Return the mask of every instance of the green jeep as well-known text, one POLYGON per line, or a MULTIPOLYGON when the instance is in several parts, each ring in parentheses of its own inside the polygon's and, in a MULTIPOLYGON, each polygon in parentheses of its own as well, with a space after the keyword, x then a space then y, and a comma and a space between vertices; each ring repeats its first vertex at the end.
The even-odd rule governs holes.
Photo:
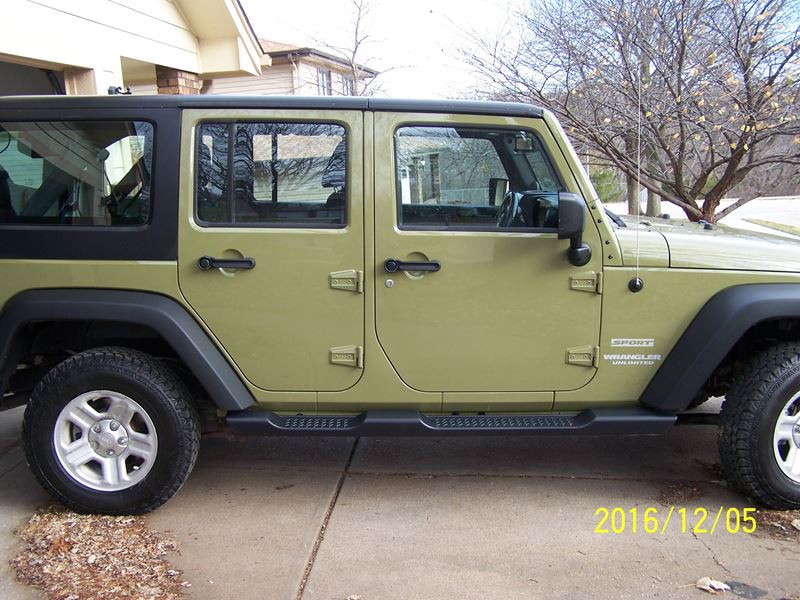
POLYGON ((720 449, 726 476, 745 494, 770 507, 800 507, 800 245, 786 239, 668 220, 623 221, 603 208, 567 138, 551 114, 533 106, 499 103, 406 101, 358 98, 216 97, 54 97, 0 98, 0 409, 27 404, 22 432, 27 459, 39 482, 57 499, 75 510, 135 514, 157 508, 179 489, 194 465, 202 432, 221 430, 253 435, 653 434, 682 422, 721 422, 720 449), (720 416, 684 412, 710 395, 727 397, 720 416))

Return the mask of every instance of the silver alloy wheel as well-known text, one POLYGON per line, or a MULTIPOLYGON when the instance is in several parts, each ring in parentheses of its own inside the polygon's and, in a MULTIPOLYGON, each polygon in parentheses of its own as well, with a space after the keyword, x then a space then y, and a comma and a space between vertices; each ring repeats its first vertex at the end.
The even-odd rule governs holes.
POLYGON ((60 412, 54 428, 53 441, 57 458, 64 471, 78 483, 95 490, 107 492, 124 490, 142 481, 153 466, 158 448, 156 429, 149 415, 136 401, 121 393, 107 390, 96 390, 79 395, 68 403, 60 412))
POLYGON ((795 482, 800 483, 800 392, 791 398, 780 412, 774 429, 773 442, 773 451, 778 465, 784 474, 795 482))

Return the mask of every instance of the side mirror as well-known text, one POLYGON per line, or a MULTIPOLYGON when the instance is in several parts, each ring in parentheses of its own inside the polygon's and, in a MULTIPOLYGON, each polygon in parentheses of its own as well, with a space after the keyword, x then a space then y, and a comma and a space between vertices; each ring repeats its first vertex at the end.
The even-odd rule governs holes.
POLYGON ((509 179, 500 178, 490 178, 489 183, 489 206, 498 206, 502 205, 503 200, 508 190, 509 179))
POLYGON ((592 254, 591 248, 581 240, 584 227, 584 216, 585 204, 582 198, 575 193, 560 192, 558 208, 558 239, 570 239, 570 246, 568 250, 568 260, 574 266, 584 266, 590 261, 592 254))

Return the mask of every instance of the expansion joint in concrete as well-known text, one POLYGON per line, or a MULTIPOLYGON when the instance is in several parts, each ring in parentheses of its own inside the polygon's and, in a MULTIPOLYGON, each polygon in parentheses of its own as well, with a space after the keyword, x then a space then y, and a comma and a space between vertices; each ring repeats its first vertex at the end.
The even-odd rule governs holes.
POLYGON ((337 484, 332 495, 305 568, 303 576, 296 596, 296 600, 301 600, 315 562, 317 554, 322 543, 332 514, 351 465, 360 438, 356 438, 350 452, 343 469, 338 479, 337 484))

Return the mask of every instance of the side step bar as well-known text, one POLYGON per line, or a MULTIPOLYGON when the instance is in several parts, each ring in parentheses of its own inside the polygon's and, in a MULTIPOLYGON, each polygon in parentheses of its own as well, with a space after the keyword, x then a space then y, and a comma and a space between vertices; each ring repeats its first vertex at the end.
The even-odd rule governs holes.
POLYGON ((368 411, 354 416, 316 415, 281 416, 271 411, 254 409, 229 412, 226 418, 227 426, 236 433, 248 435, 294 435, 393 436, 535 434, 662 434, 676 423, 676 416, 661 414, 643 407, 585 410, 577 414, 507 415, 427 415, 414 411, 368 411))

